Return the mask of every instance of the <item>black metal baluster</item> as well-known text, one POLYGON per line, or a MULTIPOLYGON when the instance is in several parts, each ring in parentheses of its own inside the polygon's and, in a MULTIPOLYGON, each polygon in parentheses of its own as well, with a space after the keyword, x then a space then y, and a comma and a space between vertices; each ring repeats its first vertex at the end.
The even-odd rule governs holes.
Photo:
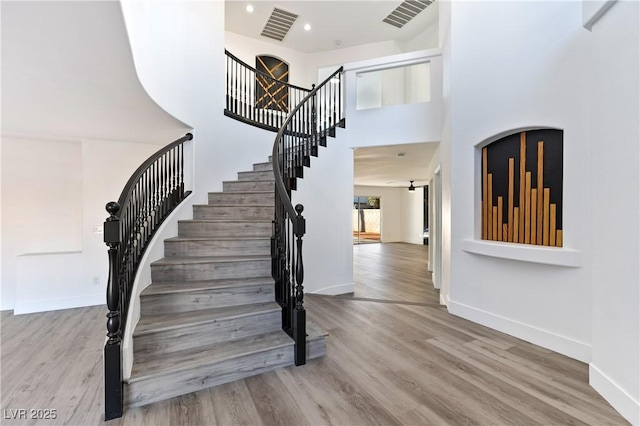
POLYGON ((255 73, 254 71, 250 71, 250 79, 249 94, 250 100, 251 116, 251 120, 255 122, 256 122, 255 96, 255 73))
MULTIPOLYGON (((181 144, 180 147, 180 199, 181 201, 184 197, 184 144, 181 144)), ((192 137, 192 134, 187 134, 192 137)))
POLYGON ((341 125, 345 125, 343 124, 342 123, 343 116, 342 97, 342 73, 340 70, 339 75, 339 116, 341 124, 341 125))
POLYGON ((172 189, 174 196, 173 198, 174 200, 172 207, 172 211, 179 204, 180 200, 179 196, 178 167, 178 162, 179 146, 177 146, 172 150, 173 162, 173 182, 172 189))
POLYGON ((167 178, 166 175, 167 171, 166 164, 166 155, 160 156, 159 162, 161 174, 160 177, 160 182, 159 180, 161 190, 160 195, 160 201, 161 211, 160 220, 164 219, 166 215, 166 182, 167 178))
POLYGON ((239 90, 238 73, 238 69, 239 65, 236 61, 236 63, 234 63, 233 82, 234 92, 234 113, 237 114, 239 113, 238 96, 239 90))
POLYGON ((248 118, 248 112, 247 108, 248 104, 247 95, 247 68, 243 66, 243 71, 242 75, 243 81, 242 89, 243 93, 242 92, 243 98, 243 117, 248 118))

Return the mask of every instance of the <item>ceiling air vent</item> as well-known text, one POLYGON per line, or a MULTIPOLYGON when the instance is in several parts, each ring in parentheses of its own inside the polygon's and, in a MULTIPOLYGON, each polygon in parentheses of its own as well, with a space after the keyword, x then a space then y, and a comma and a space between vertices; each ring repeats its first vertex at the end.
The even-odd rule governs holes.
POLYGON ((298 17, 298 15, 275 7, 261 34, 263 36, 271 38, 280 41, 284 39, 291 27, 298 17))
POLYGON ((430 0, 407 0, 402 2, 399 6, 386 17, 383 21, 398 28, 401 28, 410 21, 434 1, 430 0))

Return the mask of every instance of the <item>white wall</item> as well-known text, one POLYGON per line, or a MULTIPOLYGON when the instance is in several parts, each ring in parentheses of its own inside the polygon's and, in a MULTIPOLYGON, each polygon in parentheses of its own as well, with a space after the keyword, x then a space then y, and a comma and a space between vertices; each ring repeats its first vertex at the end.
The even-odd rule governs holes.
POLYGON ((403 52, 397 42, 391 41, 373 43, 352 47, 314 53, 305 53, 241 35, 226 30, 225 35, 225 48, 240 59, 252 66, 255 66, 255 56, 263 54, 272 55, 284 60, 290 65, 290 83, 310 89, 312 84, 317 84, 341 66, 348 62, 370 59, 399 53, 403 52), (327 69, 323 74, 322 69, 327 69))
POLYGON ((224 116, 225 90, 224 84, 225 64, 224 2, 191 2, 173 1, 161 2, 124 0, 122 4, 127 29, 131 43, 135 66, 141 82, 151 97, 168 112, 190 124, 194 129, 196 181, 194 202, 206 202, 207 191, 220 190, 222 181, 236 179, 236 173, 251 166, 251 162, 266 161, 273 142, 272 133, 250 128, 224 116), (166 31, 173 27, 190 29, 187 31, 166 31))
POLYGON ((353 261, 351 219, 353 204, 353 150, 349 148, 344 137, 344 129, 337 128, 336 138, 328 138, 326 147, 319 147, 319 157, 312 157, 310 169, 305 169, 304 179, 298 179, 298 190, 291 193, 294 206, 299 203, 304 206, 303 216, 307 219, 306 233, 303 247, 305 274, 304 286, 307 293, 340 294, 353 292, 353 261))
MULTIPOLYGON (((591 262, 585 260, 591 258, 591 178, 589 173, 591 161, 589 118, 590 89, 588 32, 582 28, 581 4, 572 2, 452 2, 451 7, 451 138, 450 142, 451 250, 449 309, 452 313, 508 333, 583 361, 589 361, 591 354, 591 262), (479 241, 479 152, 476 145, 501 132, 527 126, 548 126, 564 130, 564 248, 556 251, 556 257, 577 252, 582 261, 580 267, 553 266, 484 255, 491 244, 479 241), (475 253, 466 251, 472 245, 475 253)), ((442 191, 447 192, 447 176, 445 172, 442 191)), ((447 229, 446 200, 443 228, 447 229)), ((443 279, 447 281, 447 268, 445 264, 443 279)), ((544 252, 539 248, 532 248, 532 252, 544 252)), ((533 254, 526 260, 535 261, 533 254)))
POLYGON ((401 42, 400 46, 403 52, 409 52, 427 49, 438 48, 439 46, 439 30, 440 2, 435 1, 426 10, 420 13, 429 15, 425 29, 415 36, 408 40, 401 42))
MULTIPOLYGON (((409 52, 427 49, 430 49, 439 47, 439 40, 438 36, 439 34, 437 22, 436 24, 428 27, 422 32, 412 39, 406 42, 401 45, 403 52, 409 52)), ((436 1, 433 5, 439 5, 436 1)))
MULTIPOLYGON (((347 63, 345 67, 345 107, 347 119, 346 134, 352 147, 376 146, 408 143, 429 142, 439 142, 442 136, 442 64, 439 50, 433 50, 408 53, 383 57, 370 60, 347 63), (430 101, 414 104, 394 105, 381 108, 363 109, 357 110, 357 73, 362 72, 395 68, 404 78, 404 71, 399 66, 425 62, 430 61, 430 101)), ((399 95, 404 96, 404 88, 399 95)))
POLYGON ((311 81, 318 82, 322 81, 322 77, 326 77, 341 66, 354 61, 360 61, 392 55, 399 54, 402 50, 396 41, 386 41, 373 43, 357 46, 309 54, 307 58, 307 71, 309 74, 306 81, 311 81), (320 69, 326 69, 323 74, 319 76, 320 69))
POLYGON ((593 237, 593 272, 592 355, 590 367, 590 384, 633 424, 640 424, 640 187, 639 108, 640 42, 639 20, 640 8, 638 2, 618 2, 593 26, 591 37, 592 46, 590 68, 593 73, 591 91, 592 119, 591 123, 592 137, 591 143, 594 160, 592 171, 592 190, 597 201, 593 203, 592 233, 593 237))
POLYGON ((107 214, 103 207, 108 201, 116 200, 128 178, 141 162, 158 149, 157 145, 111 141, 60 139, 26 139, 4 136, 1 143, 2 157, 2 274, 2 309, 15 309, 16 314, 105 303, 107 272, 106 246, 102 240, 102 225, 107 214))
POLYGON ((353 196, 375 196, 380 197, 381 201, 380 205, 381 215, 381 240, 384 243, 395 242, 403 242, 415 244, 423 244, 423 208, 424 188, 419 187, 414 191, 408 191, 407 188, 402 188, 356 185, 353 189, 353 196))
POLYGON ((57 309, 103 303, 106 278, 106 251, 101 235, 93 235, 93 226, 101 227, 106 214, 103 204, 117 198, 125 182, 136 167, 162 144, 168 143, 186 132, 186 125, 168 114, 150 99, 136 77, 119 2, 3 2, 2 7, 2 152, 2 198, 1 287, 2 309, 13 309, 17 312, 57 309))
POLYGON ((407 206, 403 209, 404 213, 403 241, 408 243, 423 245, 424 219, 424 187, 418 187, 413 191, 409 191, 405 188, 400 192, 402 205, 407 206))
POLYGON ((2 133, 100 139, 166 143, 184 134, 187 126, 170 116, 151 100, 137 79, 120 9, 119 2, 66 1, 47 1, 43 2, 2 2, 2 62, 2 133))
POLYGON ((225 31, 225 48, 232 54, 248 64, 252 67, 255 67, 255 59, 257 55, 268 55, 277 57, 283 60, 289 64, 289 83, 295 85, 310 89, 312 84, 316 83, 315 75, 308 72, 308 65, 307 60, 308 54, 273 44, 247 37, 230 31, 225 31))

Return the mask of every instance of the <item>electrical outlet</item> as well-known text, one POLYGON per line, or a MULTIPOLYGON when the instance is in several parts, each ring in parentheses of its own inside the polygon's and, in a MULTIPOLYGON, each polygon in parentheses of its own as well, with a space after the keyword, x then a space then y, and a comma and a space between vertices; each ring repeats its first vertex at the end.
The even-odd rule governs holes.
POLYGON ((100 276, 94 276, 92 279, 93 286, 94 285, 100 285, 101 281, 100 276))

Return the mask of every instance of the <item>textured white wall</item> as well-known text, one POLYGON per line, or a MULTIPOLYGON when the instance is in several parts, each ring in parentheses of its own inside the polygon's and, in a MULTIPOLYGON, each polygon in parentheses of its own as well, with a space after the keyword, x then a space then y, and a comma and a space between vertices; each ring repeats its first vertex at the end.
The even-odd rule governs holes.
MULTIPOLYGON (((591 262, 585 261, 579 268, 552 266, 464 252, 464 240, 475 240, 479 234, 479 152, 475 145, 503 131, 529 126, 548 126, 564 130, 564 249, 558 250, 561 254, 569 249, 579 251, 583 260, 591 257, 591 206, 593 197, 590 172, 591 157, 589 120, 590 116, 589 34, 583 27, 580 2, 452 2, 451 7, 451 135, 450 139, 451 255, 449 306, 450 312, 584 361, 589 361, 591 354, 591 262)), ((447 192, 447 176, 445 172, 442 192, 447 192)))
POLYGON ((17 311, 56 309, 103 303, 106 278, 106 251, 101 235, 93 235, 93 226, 101 227, 106 214, 103 204, 117 197, 125 182, 138 165, 159 147, 184 134, 187 126, 165 112, 149 98, 136 75, 119 3, 115 2, 11 2, 2 4, 2 153, 2 173, 7 178, 2 181, 2 248, 1 263, 2 309, 14 309, 17 293, 22 301, 17 311), (50 299, 43 286, 55 296, 50 299), (48 273, 52 282, 46 285, 48 273))
POLYGON ((414 191, 409 191, 405 188, 370 186, 356 185, 353 190, 353 196, 377 196, 381 198, 381 239, 383 243, 394 242, 403 242, 417 244, 423 244, 423 204, 424 190, 421 186, 414 191))
MULTIPOLYGON (((370 60, 349 63, 345 65, 345 106, 347 118, 347 124, 346 133, 351 147, 375 146, 424 142, 437 142, 441 140, 443 111, 442 96, 442 83, 443 79, 441 58, 439 50, 432 50, 382 57, 370 60), (419 62, 430 61, 430 76, 429 81, 430 101, 416 104, 393 105, 382 108, 377 108, 357 110, 357 74, 364 71, 386 69, 396 66, 419 62)), ((405 76, 401 68, 396 68, 401 77, 405 76)), ((404 92, 399 94, 404 97, 404 92)), ((404 91, 403 85, 400 90, 404 91)))
POLYGON ((20 313, 84 306, 104 303, 107 274, 106 248, 102 234, 95 234, 95 228, 101 229, 107 214, 103 207, 108 201, 116 200, 130 175, 145 159, 160 147, 156 145, 115 141, 5 138, 1 142, 3 184, 1 192, 3 215, 2 262, 3 266, 2 287, 2 309, 14 309, 20 313), (97 276, 99 283, 92 282, 97 276))
POLYGON ((591 144, 594 158, 591 189, 594 195, 592 226, 593 244, 593 272, 592 355, 590 367, 590 382, 631 424, 640 424, 640 198, 640 124, 638 120, 640 113, 640 86, 638 77, 640 73, 640 5, 636 2, 618 2, 593 26, 591 36, 592 47, 590 68, 593 73, 591 89, 592 120, 591 125, 592 135, 591 144))

